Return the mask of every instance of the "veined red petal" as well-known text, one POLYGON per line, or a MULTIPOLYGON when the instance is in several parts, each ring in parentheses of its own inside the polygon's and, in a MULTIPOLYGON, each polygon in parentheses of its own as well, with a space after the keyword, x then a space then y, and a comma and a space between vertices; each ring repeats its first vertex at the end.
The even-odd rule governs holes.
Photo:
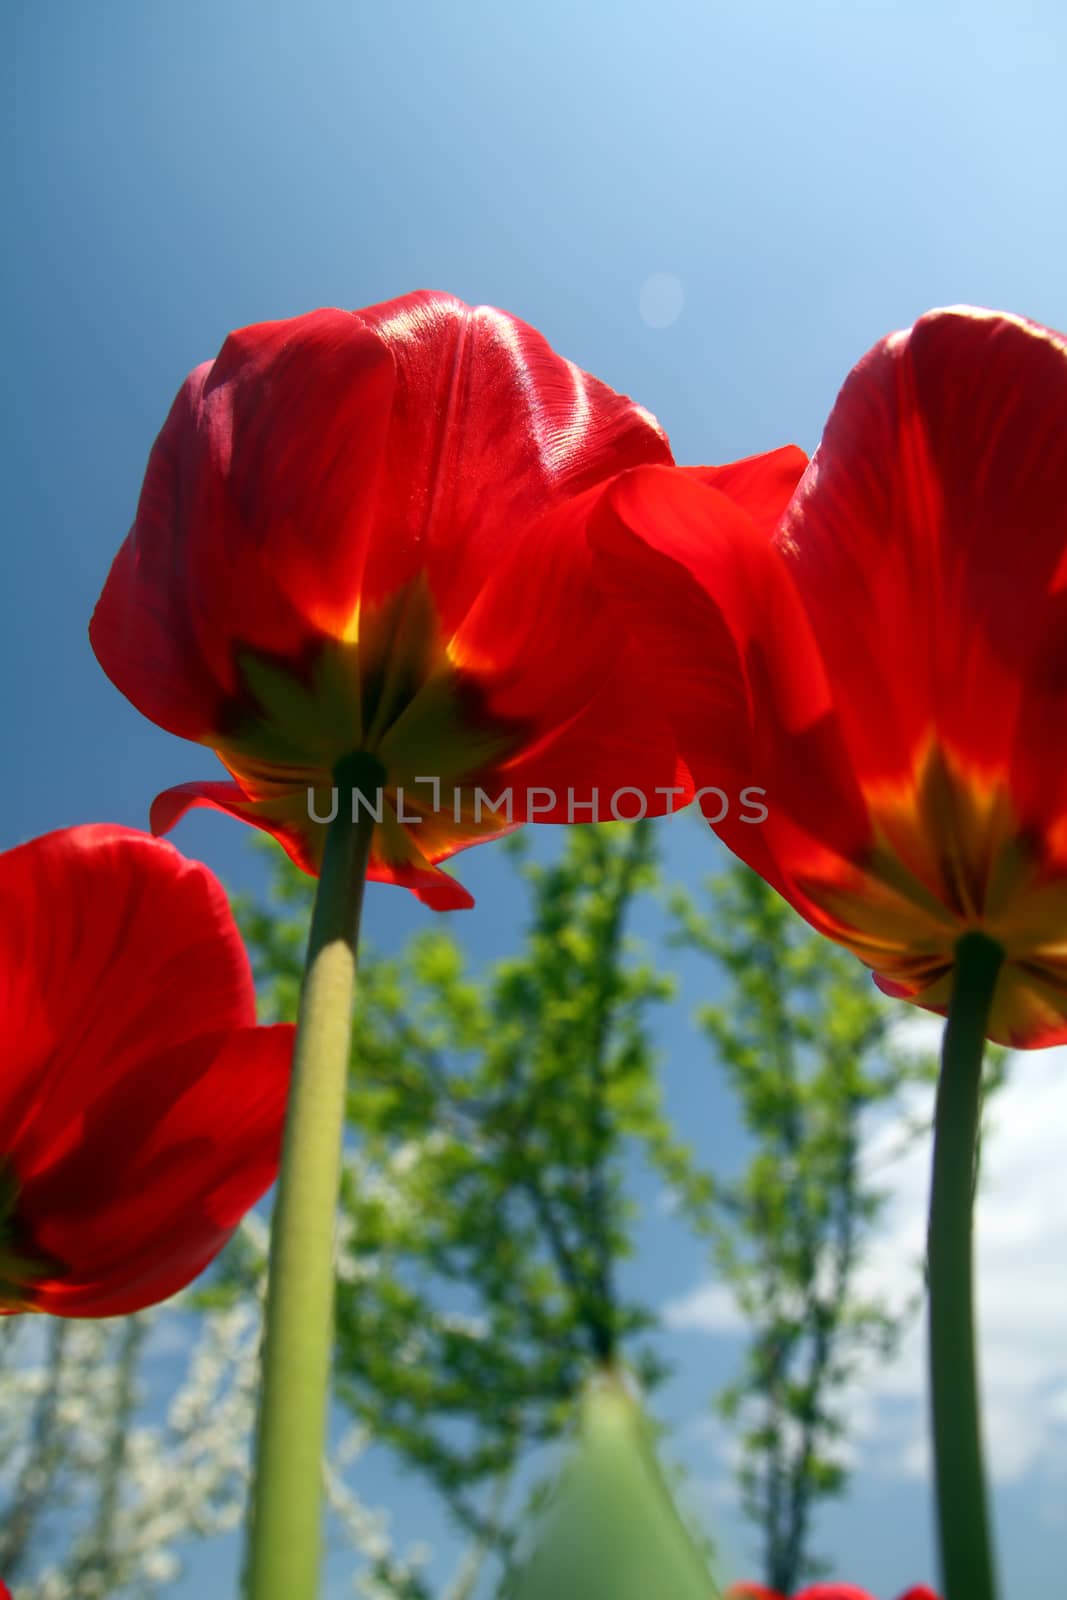
MULTIPOLYGON (((1024 319, 968 308, 928 313, 911 330, 885 338, 859 363, 845 383, 780 535, 831 677, 848 689, 839 696, 841 718, 858 772, 879 781, 911 771, 917 752, 932 735, 979 769, 1035 768, 1034 734, 1067 686, 1067 460, 1061 443, 1067 422, 1067 340, 1024 319)), ((1045 803, 1067 811, 1067 786, 1040 760, 1045 803)))
POLYGON ((556 353, 540 333, 517 318, 491 307, 470 308, 449 295, 423 291, 359 312, 362 325, 374 330, 395 359, 397 386, 374 552, 365 583, 372 600, 424 566, 447 633, 457 627, 486 579, 522 533, 557 506, 634 464, 672 460, 666 437, 649 413, 556 353), (411 563, 405 573, 397 571, 397 538, 411 563))

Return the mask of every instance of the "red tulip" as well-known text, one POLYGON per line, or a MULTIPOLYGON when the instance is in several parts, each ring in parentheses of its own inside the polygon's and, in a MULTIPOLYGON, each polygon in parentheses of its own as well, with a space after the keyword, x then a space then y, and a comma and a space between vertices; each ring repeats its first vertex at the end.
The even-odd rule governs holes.
POLYGON ((642 792, 617 798, 622 816, 669 808, 652 790, 675 783, 673 744, 635 657, 626 654, 592 584, 585 523, 602 488, 623 468, 672 460, 665 435, 648 413, 554 353, 541 335, 506 313, 421 291, 359 312, 328 310, 242 329, 188 378, 153 449, 134 526, 114 563, 91 625, 92 644, 107 674, 142 712, 168 730, 214 748, 234 781, 188 783, 157 798, 152 831, 165 832, 192 804, 215 806, 271 832, 305 871, 319 869, 336 762, 353 751, 371 752, 385 769, 386 790, 369 876, 406 885, 437 909, 472 904, 470 896, 434 864, 508 825, 507 804, 489 806, 510 790, 512 820, 591 820, 594 788, 604 817, 623 785, 642 792))
POLYGON ((868 1592, 850 1584, 832 1583, 818 1583, 808 1586, 795 1594, 794 1600, 875 1600, 868 1592))
POLYGON ((594 530, 604 582, 622 606, 673 711, 681 748, 699 785, 761 787, 768 816, 760 824, 704 807, 722 837, 821 931, 845 944, 873 969, 882 989, 943 1015, 948 1004, 957 941, 969 930, 981 931, 1006 951, 988 1036, 1016 1047, 1067 1041, 1067 766, 1056 758, 1055 741, 1067 710, 1067 340, 1020 318, 964 308, 929 313, 909 331, 885 338, 857 365, 838 398, 818 451, 783 517, 752 515, 747 497, 662 467, 631 472, 611 491, 594 530))
MULTIPOLYGON (((874 1600, 868 1592, 849 1584, 831 1583, 817 1583, 797 1592, 792 1600, 874 1600)), ((726 1592, 726 1600, 787 1600, 787 1596, 756 1583, 742 1582, 732 1585, 726 1592)), ((910 1589, 898 1600, 939 1600, 933 1591, 921 1585, 910 1589)))
POLYGON ((144 834, 97 824, 55 832, 0 854, 0 991, 4 1021, 0 1050, 0 1312, 39 1311, 71 1316, 109 1316, 132 1312, 170 1296, 201 1273, 277 1175, 288 1084, 292 1029, 256 1027, 253 985, 248 960, 221 887, 208 869, 144 834))

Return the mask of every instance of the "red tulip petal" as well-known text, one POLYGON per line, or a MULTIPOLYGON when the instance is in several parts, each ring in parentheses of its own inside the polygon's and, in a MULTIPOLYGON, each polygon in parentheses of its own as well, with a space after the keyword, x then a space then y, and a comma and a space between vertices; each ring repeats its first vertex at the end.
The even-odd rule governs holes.
POLYGON ((774 534, 809 463, 806 453, 794 444, 721 465, 681 468, 709 487, 717 489, 743 510, 755 525, 769 538, 774 534))
POLYGON ((518 751, 494 762, 494 782, 513 791, 516 818, 530 815, 526 790, 552 791, 554 806, 539 792, 533 803, 533 815, 545 821, 566 821, 571 788, 580 799, 599 789, 607 812, 610 795, 623 786, 641 790, 653 815, 669 808, 654 790, 675 785, 678 765, 673 733, 663 711, 659 686, 649 682, 641 654, 625 645, 615 615, 603 602, 586 534, 604 490, 600 487, 573 498, 515 542, 513 554, 497 567, 449 646, 451 658, 473 676, 483 696, 485 723, 522 731, 518 751))
POLYGON ((281 1025, 203 1036, 166 1053, 150 1055, 101 1094, 88 1093, 77 1142, 23 1180, 18 1198, 19 1220, 31 1229, 30 1249, 65 1264, 63 1271, 34 1285, 33 1302, 37 1309, 64 1315, 107 1316, 124 1314, 170 1296, 193 1279, 217 1255, 242 1218, 274 1181, 279 1165, 294 1029, 281 1025))
POLYGON ((780 536, 832 678, 844 687, 839 708, 859 773, 876 780, 910 775, 918 751, 932 734, 978 770, 1030 767, 1029 793, 1035 803, 1067 811, 1067 777, 1049 771, 1037 729, 1061 702, 1067 679, 1067 457, 1061 445, 1067 422, 1067 340, 1023 319, 966 308, 929 313, 908 332, 887 337, 862 360, 845 383, 780 536))
MULTIPOLYGON (((406 887, 433 910, 470 909, 474 898, 453 878, 436 868, 435 863, 484 838, 505 831, 488 816, 484 827, 474 828, 453 824, 449 797, 438 819, 428 818, 411 826, 419 828, 418 837, 396 822, 396 796, 384 796, 381 825, 375 829, 368 879, 406 887)), ((285 789, 261 799, 251 799, 237 783, 204 781, 179 785, 158 795, 151 808, 151 826, 157 834, 170 830, 190 808, 203 806, 222 811, 262 829, 276 839, 297 866, 314 877, 319 873, 327 829, 325 821, 317 823, 310 814, 307 787, 296 791, 285 789)), ((327 820, 332 813, 334 801, 330 789, 318 789, 313 796, 314 815, 327 820)), ((420 802, 431 797, 420 792, 410 792, 399 800, 405 815, 421 814, 420 802)))
POLYGON ((514 539, 511 549, 488 572, 479 593, 449 643, 449 656, 454 665, 470 675, 485 695, 485 720, 521 731, 527 743, 556 732, 585 708, 611 670, 617 650, 617 631, 598 600, 586 530, 601 491, 598 487, 572 499, 514 539))
POLYGON ((539 332, 514 317, 491 307, 471 308, 447 295, 423 291, 360 312, 361 322, 378 333, 396 362, 397 392, 377 513, 378 532, 366 579, 370 598, 389 591, 398 582, 396 543, 409 553, 408 577, 424 564, 447 633, 456 628, 484 581, 516 537, 559 504, 635 464, 672 460, 665 436, 649 413, 556 353, 539 332))
POLYGON ((850 1584, 832 1583, 816 1583, 800 1591, 794 1596, 794 1600, 874 1600, 870 1593, 850 1584))
POLYGON ((732 848, 793 900, 804 900, 797 882, 843 856, 850 860, 870 839, 866 813, 839 740, 830 693, 815 641, 785 564, 764 534, 732 500, 686 473, 665 469, 643 469, 627 474, 606 496, 590 531, 601 557, 597 572, 643 654, 646 679, 672 714, 682 755, 699 788, 722 791, 723 800, 709 792, 704 814, 720 816, 716 829, 732 848), (757 824, 741 799, 754 790, 770 815, 757 824))
POLYGON ((154 448, 134 528, 115 562, 91 626, 92 643, 105 670, 142 711, 172 731, 216 745, 232 733, 248 697, 240 662, 251 653, 302 670, 323 638, 357 637, 360 607, 374 607, 423 572, 447 636, 515 538, 559 503, 633 463, 670 460, 666 439, 649 414, 556 355, 538 333, 504 313, 424 292, 359 313, 325 310, 231 334, 217 360, 190 376, 154 448))
POLYGON ((660 685, 648 679, 645 659, 637 647, 630 647, 617 661, 613 672, 581 714, 551 738, 532 747, 505 765, 496 781, 497 789, 507 785, 515 797, 514 818, 552 823, 630 820, 643 816, 658 816, 682 809, 692 801, 694 788, 689 772, 677 753, 675 737, 661 710, 660 685))
POLYGON ((369 875, 373 881, 393 883, 411 890, 421 902, 436 911, 470 909, 475 900, 461 884, 434 865, 474 843, 496 837, 506 830, 490 813, 477 825, 465 819, 465 807, 460 803, 461 820, 457 823, 451 810, 432 810, 432 796, 404 795, 401 805, 405 816, 422 815, 422 822, 405 825, 396 820, 395 802, 383 805, 383 825, 375 830, 369 875))
POLYGON ((4 1229, 26 1306, 65 1314, 103 1315, 136 1309, 174 1291, 204 1267, 276 1174, 288 1084, 292 1029, 257 1030, 251 970, 223 891, 207 869, 153 838, 117 827, 90 826, 48 835, 0 855, 0 981, 9 1025, 0 1048, 0 1139, 9 1207, 4 1229))
POLYGON ((143 1056, 176 1047, 199 1033, 249 1025, 255 1018, 254 993, 248 959, 220 884, 206 868, 149 836, 109 825, 91 825, 49 834, 0 855, 0 984, 4 1015, 18 1019, 18 1027, 5 1029, 0 1048, 0 1075, 6 1087, 0 1108, 0 1147, 23 1173, 34 1170, 66 1141, 76 1141, 88 1085, 103 1094, 143 1056))
POLYGON ((219 730, 226 701, 239 692, 238 650, 300 656, 320 628, 343 630, 358 603, 374 492, 388 421, 394 375, 389 353, 352 313, 325 309, 300 318, 248 327, 229 336, 216 360, 195 369, 180 392, 151 454, 135 524, 116 559, 89 628, 94 649, 106 672, 139 709, 171 731, 197 740, 219 730))

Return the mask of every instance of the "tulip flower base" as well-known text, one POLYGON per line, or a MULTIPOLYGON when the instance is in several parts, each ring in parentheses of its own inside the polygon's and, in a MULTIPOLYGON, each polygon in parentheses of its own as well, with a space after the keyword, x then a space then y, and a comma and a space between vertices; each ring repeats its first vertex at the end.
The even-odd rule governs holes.
POLYGON ((604 1374, 589 1384, 582 1402, 579 1444, 550 1505, 541 1537, 513 1592, 513 1600, 648 1600, 655 1595, 673 1600, 717 1600, 717 1592, 704 1561, 678 1515, 655 1455, 648 1425, 620 1377, 604 1374))

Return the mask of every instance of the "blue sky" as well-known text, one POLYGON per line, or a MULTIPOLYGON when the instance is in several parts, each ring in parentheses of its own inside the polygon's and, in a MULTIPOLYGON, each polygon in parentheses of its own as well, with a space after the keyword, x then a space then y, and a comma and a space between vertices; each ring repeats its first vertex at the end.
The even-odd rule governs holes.
MULTIPOLYGON (((3 10, 4 121, 12 154, 6 174, 5 580, 0 590, 8 781, 0 795, 0 845, 73 821, 109 819, 143 827, 150 797, 169 784, 212 774, 211 758, 139 719, 95 667, 84 629, 109 563, 133 513, 148 448, 186 371, 215 352, 230 327, 328 305, 356 307, 425 286, 505 307, 541 329, 562 352, 658 413, 681 460, 721 461, 793 440, 810 449, 847 369, 877 338, 934 305, 970 300, 1067 328, 1067 113, 1062 92, 1067 27, 1056 4, 784 3, 541 1, 528 7, 420 0, 394 10, 338 0, 187 0, 181 5, 14 0, 3 10), (664 273, 681 313, 662 327, 648 284, 664 273)), ((924 1491, 893 1454, 901 1386, 873 1414, 851 1501, 824 1518, 821 1542, 847 1575, 889 1600, 908 1582, 933 1577, 924 1491)), ((695 1408, 736 1347, 722 1308, 693 1312, 700 1262, 682 1256, 645 1265, 647 1293, 674 1306, 673 1352, 691 1376, 670 1392, 680 1449, 722 1523, 722 1460, 696 1427, 695 1408)), ((1049 1448, 1006 1479, 998 1498, 1008 1594, 1045 1593, 1063 1563, 1067 1438, 1054 1430, 1049 1448)), ((663 1037, 675 1106, 705 1130, 704 1154, 729 1164, 741 1154, 730 1106, 710 1071, 696 1091, 680 1069, 694 1049, 682 1012, 663 1037)), ((515 936, 516 900, 497 889, 503 869, 489 846, 464 858, 462 875, 480 898, 462 929, 476 956, 515 936)), ((264 871, 238 823, 202 815, 183 824, 176 841, 239 887, 261 884, 264 871)), ((1063 1339, 1030 1349, 1027 1321, 1004 1332, 1006 1354, 1041 1379, 1005 1410, 1067 1416, 1063 1339)), ((392 944, 429 916, 399 891, 371 889, 367 917, 376 942, 392 944)), ((1030 1183, 1026 1231, 1054 1214, 1057 1168, 1013 1147, 1005 1167, 1030 1183)), ((1044 1125, 1062 1101, 1047 1074, 1017 1085, 1018 1127, 1044 1125)), ((679 819, 668 826, 672 867, 690 878, 713 860, 703 838, 679 819)), ((397 1489, 397 1531, 421 1537, 418 1497, 397 1489)), ((202 1594, 222 1570, 201 1566, 175 1597, 202 1594)))

